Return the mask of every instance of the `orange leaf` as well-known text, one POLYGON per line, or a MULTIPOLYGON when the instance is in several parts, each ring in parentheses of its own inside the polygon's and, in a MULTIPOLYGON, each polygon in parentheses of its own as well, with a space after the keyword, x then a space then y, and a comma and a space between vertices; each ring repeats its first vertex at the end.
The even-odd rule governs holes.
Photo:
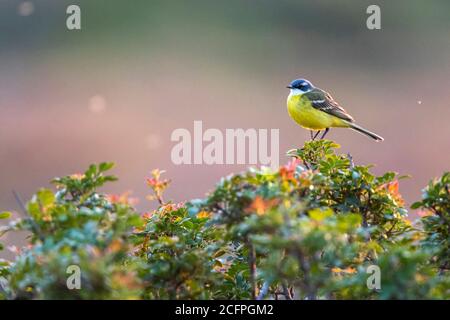
POLYGON ((261 196, 256 196, 252 203, 251 203, 249 207, 247 207, 245 211, 248 213, 254 212, 258 215, 262 215, 266 213, 267 210, 278 204, 279 200, 277 199, 264 200, 261 196))
POLYGON ((202 218, 207 218, 211 217, 211 213, 210 213, 206 211, 202 211, 197 214, 197 218, 201 219, 202 218))

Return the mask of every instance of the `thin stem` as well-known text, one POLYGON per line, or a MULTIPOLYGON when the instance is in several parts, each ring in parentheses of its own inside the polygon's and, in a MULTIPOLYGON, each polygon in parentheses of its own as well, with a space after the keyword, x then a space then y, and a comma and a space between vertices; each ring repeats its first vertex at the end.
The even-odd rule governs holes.
POLYGON ((283 295, 285 296, 286 300, 293 300, 293 298, 292 294, 287 285, 283 284, 282 286, 283 290, 283 295))
POLYGON ((259 294, 256 299, 259 300, 263 300, 264 298, 268 293, 270 286, 269 282, 265 281, 259 293, 259 294))
POLYGON ((355 166, 354 163, 352 155, 349 153, 347 153, 347 156, 349 161, 349 165, 350 169, 354 169, 355 166))
POLYGON ((310 278, 310 267, 308 262, 304 257, 302 250, 298 247, 294 252, 294 253, 297 258, 300 267, 303 272, 304 278, 304 282, 306 289, 307 296, 308 300, 315 300, 316 298, 316 293, 310 278))
POLYGON ((250 274, 251 292, 251 296, 253 300, 255 300, 257 296, 256 274, 256 254, 255 249, 253 245, 250 240, 247 239, 247 243, 249 252, 248 262, 249 264, 250 274))
POLYGON ((11 190, 23 214, 24 216, 25 214, 25 219, 30 223, 34 233, 36 234, 41 241, 44 241, 44 237, 39 226, 35 221, 31 215, 26 208, 25 204, 24 203, 17 192, 15 190, 11 190))

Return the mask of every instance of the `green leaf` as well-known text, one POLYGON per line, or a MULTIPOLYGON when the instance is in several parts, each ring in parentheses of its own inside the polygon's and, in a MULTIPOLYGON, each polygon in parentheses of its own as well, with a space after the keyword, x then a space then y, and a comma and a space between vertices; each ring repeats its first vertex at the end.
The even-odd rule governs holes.
POLYGON ((1 212, 0 215, 0 219, 9 219, 11 216, 12 215, 11 212, 3 211, 5 212, 1 212))
POLYGON ((111 175, 109 176, 105 176, 103 180, 105 182, 113 182, 118 180, 119 179, 115 176, 111 176, 111 175))
POLYGON ((311 219, 315 220, 320 222, 321 221, 333 215, 333 211, 330 209, 323 210, 321 209, 313 209, 312 211, 311 209, 308 213, 311 219))
POLYGON ((422 202, 418 201, 420 202, 416 202, 411 205, 411 209, 417 209, 421 207, 422 206, 422 202))
POLYGON ((226 255, 226 250, 224 249, 219 249, 218 251, 213 254, 213 258, 217 258, 223 256, 225 253, 226 255))
POLYGON ((99 164, 99 170, 100 172, 104 172, 113 168, 116 165, 112 162, 103 162, 99 164))
POLYGON ((97 168, 96 165, 92 164, 93 165, 90 165, 88 169, 85 173, 85 176, 89 178, 93 177, 96 173, 97 172, 97 168))
POLYGON ((54 204, 55 198, 55 197, 52 191, 48 189, 42 189, 38 191, 37 194, 38 199, 42 206, 46 207, 51 205, 54 204))

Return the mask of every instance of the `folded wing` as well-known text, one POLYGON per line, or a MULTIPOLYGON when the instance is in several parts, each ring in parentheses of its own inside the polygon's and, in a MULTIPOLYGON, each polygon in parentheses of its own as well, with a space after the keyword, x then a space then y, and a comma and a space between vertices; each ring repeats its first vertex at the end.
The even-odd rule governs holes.
POLYGON ((314 108, 339 118, 350 122, 354 122, 353 117, 347 113, 345 109, 340 106, 331 96, 330 94, 320 89, 316 88, 304 94, 304 97, 308 98, 314 108))

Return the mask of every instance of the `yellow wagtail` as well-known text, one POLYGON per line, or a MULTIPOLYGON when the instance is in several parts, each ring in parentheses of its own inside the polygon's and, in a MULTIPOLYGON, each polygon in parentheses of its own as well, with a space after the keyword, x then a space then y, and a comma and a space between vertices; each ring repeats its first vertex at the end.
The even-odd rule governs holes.
POLYGON ((323 90, 315 87, 308 80, 302 79, 296 79, 286 87, 290 89, 290 93, 287 100, 287 106, 289 115, 301 126, 310 130, 312 141, 316 138, 322 130, 325 130, 320 139, 324 139, 331 127, 351 128, 378 141, 385 140, 380 136, 361 127, 354 123, 354 119, 332 98, 330 94, 323 90), (313 130, 317 130, 317 132, 313 137, 313 130))

